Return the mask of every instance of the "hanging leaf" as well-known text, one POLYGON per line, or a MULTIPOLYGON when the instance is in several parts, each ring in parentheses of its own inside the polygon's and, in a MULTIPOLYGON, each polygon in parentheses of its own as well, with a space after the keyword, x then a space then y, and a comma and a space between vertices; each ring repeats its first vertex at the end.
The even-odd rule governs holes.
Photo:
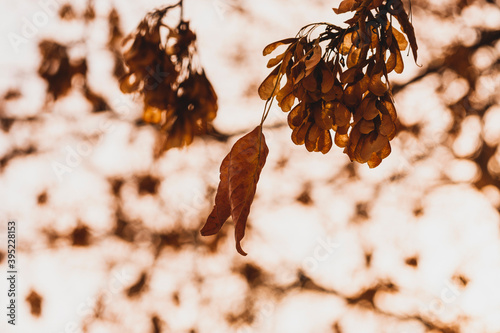
POLYGON ((245 233, 246 223, 255 194, 258 181, 269 151, 260 125, 252 131, 237 141, 233 146, 230 152, 223 161, 220 170, 221 171, 220 182, 217 192, 215 205, 213 210, 201 231, 201 235, 210 235, 217 233, 230 215, 235 223, 235 229, 236 249, 242 255, 246 255, 242 248, 240 243, 243 238, 245 233))

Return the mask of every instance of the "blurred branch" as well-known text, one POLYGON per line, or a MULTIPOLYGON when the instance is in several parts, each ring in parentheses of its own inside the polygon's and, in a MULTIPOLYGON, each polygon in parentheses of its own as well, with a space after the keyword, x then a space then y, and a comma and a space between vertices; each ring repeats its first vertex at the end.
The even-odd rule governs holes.
POLYGON ((470 46, 464 46, 460 44, 450 47, 450 48, 441 59, 434 61, 416 76, 403 84, 395 84, 393 87, 393 93, 396 94, 407 86, 419 81, 428 75, 437 72, 441 73, 446 68, 448 68, 456 71, 459 69, 454 67, 455 63, 448 60, 458 57, 462 57, 465 55, 471 56, 473 52, 482 47, 491 45, 500 39, 500 30, 491 31, 481 30, 480 33, 480 37, 477 42, 470 46))

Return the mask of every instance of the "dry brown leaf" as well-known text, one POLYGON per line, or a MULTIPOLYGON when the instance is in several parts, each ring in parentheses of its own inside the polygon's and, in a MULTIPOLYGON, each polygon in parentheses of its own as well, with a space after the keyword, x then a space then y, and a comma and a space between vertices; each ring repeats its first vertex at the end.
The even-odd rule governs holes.
POLYGON ((206 223, 201 232, 204 235, 210 235, 218 232, 225 221, 229 216, 229 211, 235 224, 235 235, 237 251, 242 255, 246 255, 240 245, 245 233, 246 223, 255 194, 258 181, 269 151, 265 141, 261 126, 257 126, 255 129, 238 140, 233 146, 230 152, 223 161, 221 167, 221 181, 216 196, 216 200, 214 209, 208 218, 206 223))
POLYGON ((258 181, 269 151, 265 141, 261 126, 257 126, 255 129, 237 141, 229 154, 230 158, 229 165, 229 198, 231 206, 231 216, 236 225, 235 229, 236 247, 238 252, 243 255, 247 255, 242 249, 240 243, 245 233, 246 223, 255 194, 258 181))
POLYGON ((376 102, 377 102, 375 98, 366 99, 368 100, 368 102, 364 111, 362 115, 364 119, 368 120, 372 120, 374 118, 379 115, 379 111, 377 107, 376 106, 376 102))
POLYGON ((387 142, 386 146, 376 154, 382 159, 384 159, 389 156, 392 150, 391 147, 390 142, 387 142))
POLYGON ((352 129, 350 133, 348 141, 344 151, 349 157, 351 161, 352 161, 356 160, 354 154, 355 151, 359 141, 360 141, 361 135, 360 131, 359 130, 359 123, 358 122, 352 129))
POLYGON ((346 106, 354 107, 358 105, 362 98, 362 94, 359 83, 355 85, 348 85, 344 91, 343 96, 343 101, 346 106))
POLYGON ((295 102, 295 97, 293 93, 290 93, 282 100, 281 107, 284 112, 287 112, 291 110, 295 102))

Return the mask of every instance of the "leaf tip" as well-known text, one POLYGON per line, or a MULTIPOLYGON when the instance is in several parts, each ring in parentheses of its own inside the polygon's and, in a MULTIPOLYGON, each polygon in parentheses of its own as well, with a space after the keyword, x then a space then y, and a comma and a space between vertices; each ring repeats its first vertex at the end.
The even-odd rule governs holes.
POLYGON ((237 241, 236 244, 236 248, 238 253, 243 256, 247 256, 247 253, 243 250, 241 246, 240 241, 237 241))
MULTIPOLYGON (((218 223, 218 221, 213 212, 207 219, 206 223, 205 224, 200 231, 201 236, 208 236, 213 235, 220 231, 221 228, 225 221, 225 220, 221 222, 218 223)), ((218 208, 214 207, 214 208, 214 212, 218 208)))
POLYGON ((205 226, 200 230, 200 234, 203 236, 208 236, 212 235, 216 233, 215 229, 213 228, 208 227, 206 223, 205 226))

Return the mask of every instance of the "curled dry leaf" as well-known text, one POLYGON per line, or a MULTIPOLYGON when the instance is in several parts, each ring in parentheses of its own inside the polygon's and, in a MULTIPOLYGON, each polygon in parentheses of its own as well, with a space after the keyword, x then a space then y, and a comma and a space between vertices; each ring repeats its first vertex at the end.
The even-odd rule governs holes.
POLYGON ((220 170, 220 181, 215 200, 215 205, 201 232, 203 236, 215 234, 219 231, 227 219, 231 215, 235 225, 235 235, 237 251, 242 255, 246 255, 242 248, 240 243, 244 236, 247 221, 250 210, 255 194, 258 181, 269 151, 265 142, 265 138, 262 132, 262 127, 258 126, 252 131, 237 141, 223 161, 220 170))

